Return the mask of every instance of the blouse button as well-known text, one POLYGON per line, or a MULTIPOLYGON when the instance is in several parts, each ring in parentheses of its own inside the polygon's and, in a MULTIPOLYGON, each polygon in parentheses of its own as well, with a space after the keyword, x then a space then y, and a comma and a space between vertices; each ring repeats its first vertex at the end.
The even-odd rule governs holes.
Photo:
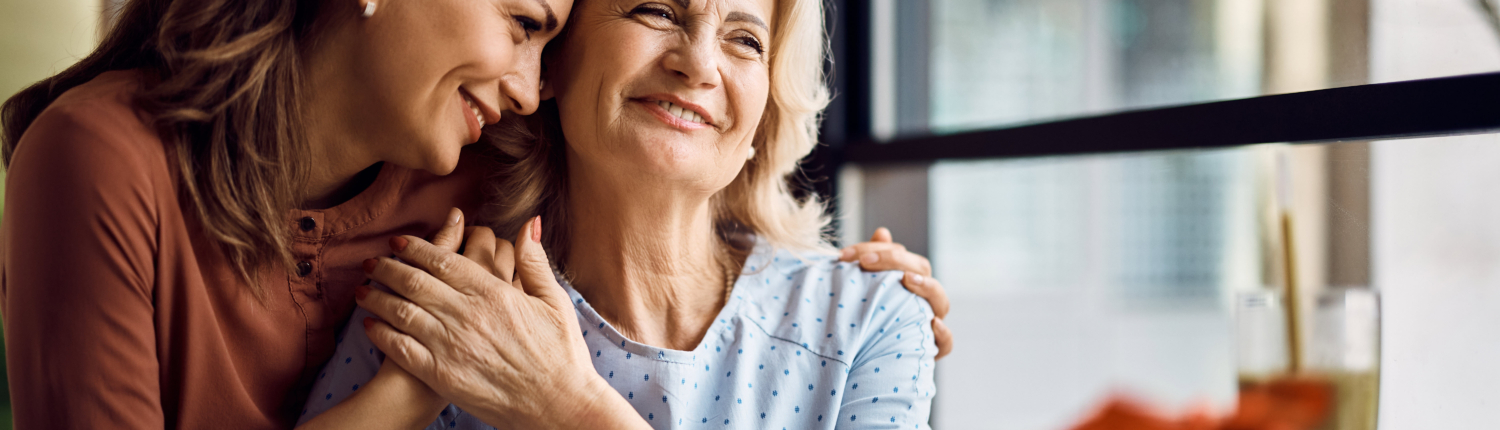
POLYGON ((297 269, 297 273, 299 277, 304 277, 311 273, 312 269, 312 262, 304 260, 297 263, 296 267, 297 269))
POLYGON ((311 217, 304 217, 299 220, 299 226, 301 230, 305 232, 310 231, 316 228, 316 221, 311 217))

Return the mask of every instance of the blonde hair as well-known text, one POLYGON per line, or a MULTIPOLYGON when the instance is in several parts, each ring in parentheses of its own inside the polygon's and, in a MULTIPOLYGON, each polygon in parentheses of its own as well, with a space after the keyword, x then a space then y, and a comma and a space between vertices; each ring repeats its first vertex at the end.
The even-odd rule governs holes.
MULTIPOLYGON (((824 202, 814 195, 799 199, 793 195, 790 182, 800 163, 816 146, 821 113, 830 100, 822 64, 827 47, 823 26, 823 8, 821 0, 777 0, 768 60, 770 85, 766 109, 752 142, 756 156, 747 162, 733 181, 711 198, 721 235, 748 229, 772 245, 793 250, 816 252, 833 252, 822 231, 828 223, 824 202)), ((543 242, 560 268, 567 253, 566 205, 567 173, 563 140, 555 101, 544 102, 535 115, 486 128, 486 140, 499 149, 499 164, 492 172, 485 211, 481 219, 507 237, 516 233, 531 216, 544 216, 543 242)))

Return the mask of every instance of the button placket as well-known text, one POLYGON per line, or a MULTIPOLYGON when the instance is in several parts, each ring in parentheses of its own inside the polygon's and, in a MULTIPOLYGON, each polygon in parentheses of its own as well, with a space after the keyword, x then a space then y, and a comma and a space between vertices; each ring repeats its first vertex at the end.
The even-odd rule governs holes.
POLYGON ((291 251, 297 260, 294 267, 295 275, 293 282, 302 285, 302 289, 307 290, 312 294, 316 295, 316 276, 312 276, 319 267, 318 257, 324 244, 323 232, 324 230, 323 213, 310 212, 293 213, 289 220, 293 227, 293 233, 294 239, 291 251))

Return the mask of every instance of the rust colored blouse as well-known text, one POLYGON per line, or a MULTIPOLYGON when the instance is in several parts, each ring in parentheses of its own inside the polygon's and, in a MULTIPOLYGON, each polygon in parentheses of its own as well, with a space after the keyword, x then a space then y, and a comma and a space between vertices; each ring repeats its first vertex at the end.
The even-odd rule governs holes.
POLYGON ((266 301, 258 302, 197 226, 191 202, 184 201, 164 143, 149 127, 131 101, 142 85, 138 72, 109 72, 62 95, 42 113, 20 140, 6 179, 3 221, 0 226, 0 290, 10 385, 17 428, 200 428, 251 429, 290 428, 296 421, 316 373, 334 352, 337 334, 354 309, 353 288, 364 281, 361 260, 389 253, 387 238, 400 234, 424 236, 436 231, 454 205, 470 213, 479 204, 482 170, 469 155, 454 174, 443 177, 385 164, 371 186, 352 199, 328 210, 296 210, 285 217, 295 232, 296 273, 269 266, 259 274, 266 301))

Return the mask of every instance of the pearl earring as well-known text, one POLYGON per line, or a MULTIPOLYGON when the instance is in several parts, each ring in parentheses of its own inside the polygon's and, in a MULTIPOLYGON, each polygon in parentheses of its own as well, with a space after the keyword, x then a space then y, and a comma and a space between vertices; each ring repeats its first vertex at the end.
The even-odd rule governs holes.
POLYGON ((361 15, 366 18, 372 17, 375 12, 377 6, 374 1, 368 1, 365 5, 361 15))
POLYGON ((753 160, 755 156, 756 152, 756 150, 752 145, 749 149, 748 154, 746 158, 748 160, 753 160))

